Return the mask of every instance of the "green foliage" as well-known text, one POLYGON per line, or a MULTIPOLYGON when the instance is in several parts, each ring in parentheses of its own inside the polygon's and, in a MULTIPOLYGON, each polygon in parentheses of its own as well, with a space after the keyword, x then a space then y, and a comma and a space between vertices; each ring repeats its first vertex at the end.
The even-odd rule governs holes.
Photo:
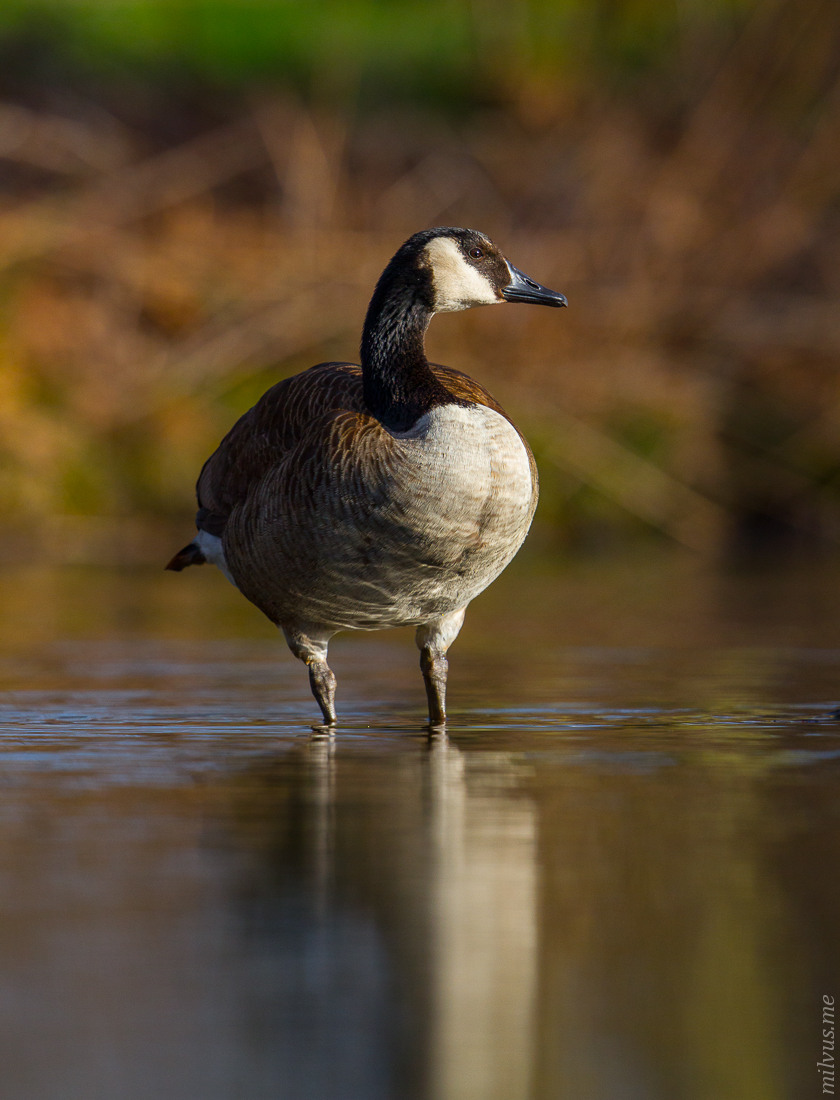
POLYGON ((651 0, 485 0, 480 4, 461 0, 308 0, 78 0, 6 0, 0 11, 0 45, 21 39, 41 55, 39 63, 98 77, 179 74, 226 86, 244 86, 254 82, 291 83, 308 92, 330 96, 385 97, 396 93, 433 101, 476 101, 497 95, 528 75, 584 70, 593 65, 628 72, 673 65, 678 38, 704 26, 725 26, 748 5, 746 0, 709 0, 702 4, 665 5, 651 0))

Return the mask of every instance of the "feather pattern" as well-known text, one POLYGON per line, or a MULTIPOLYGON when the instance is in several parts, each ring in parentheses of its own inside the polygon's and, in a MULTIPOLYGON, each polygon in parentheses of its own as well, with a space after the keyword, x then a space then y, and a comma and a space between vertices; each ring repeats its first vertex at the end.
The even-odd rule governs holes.
MULTIPOLYGON (((348 449, 364 423, 371 427, 377 423, 368 411, 363 398, 362 367, 348 362, 321 363, 272 386, 249 411, 240 418, 203 466, 197 485, 198 510, 197 527, 220 536, 234 506, 243 501, 255 484, 278 462, 282 461, 295 448, 318 435, 320 425, 332 421, 337 414, 348 413, 354 418, 342 421, 341 433, 348 449)), ((506 417, 502 407, 484 387, 462 372, 436 364, 429 364, 435 377, 455 401, 482 405, 506 417)), ((536 484, 536 464, 524 437, 519 433, 527 452, 536 484)), ((380 436, 383 441, 391 435, 383 430, 380 436)))

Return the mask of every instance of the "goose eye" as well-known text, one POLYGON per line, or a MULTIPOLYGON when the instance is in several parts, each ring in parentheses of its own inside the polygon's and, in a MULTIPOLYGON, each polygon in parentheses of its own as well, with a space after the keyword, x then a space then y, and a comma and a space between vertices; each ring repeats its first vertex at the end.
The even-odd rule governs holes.
POLYGON ((484 254, 483 250, 477 246, 470 249, 469 254, 472 258, 483 258, 484 254))

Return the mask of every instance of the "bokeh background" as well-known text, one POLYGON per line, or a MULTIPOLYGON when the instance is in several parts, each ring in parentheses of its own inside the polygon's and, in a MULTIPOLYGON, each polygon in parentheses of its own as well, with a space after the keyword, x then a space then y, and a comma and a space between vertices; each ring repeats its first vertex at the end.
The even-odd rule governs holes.
POLYGON ((318 1099, 809 1100, 818 1093, 822 997, 840 993, 840 647, 840 0, 0 0, 0 973, 0 1090, 13 1100, 318 1099), (163 572, 164 562, 191 537, 195 475, 233 420, 276 380, 326 358, 355 359, 366 303, 383 265, 411 232, 446 222, 485 230, 523 270, 569 296, 567 311, 515 306, 438 317, 429 329, 429 354, 484 381, 529 436, 541 469, 542 501, 521 557, 472 608, 452 654, 450 737, 425 738, 423 689, 410 630, 335 639, 341 725, 335 739, 311 736, 316 710, 304 673, 265 620, 215 571, 163 572))
POLYGON ((830 548, 840 542, 840 5, 830 0, 247 0, 7 0, 0 10, 0 508, 4 559, 164 561, 173 547, 158 535, 162 525, 189 532, 195 473, 232 421, 274 380, 326 358, 355 358, 361 321, 374 280, 399 243, 416 229, 435 224, 469 225, 489 233, 517 265, 570 297, 569 311, 477 310, 432 324, 429 355, 478 376, 518 420, 535 447, 544 489, 534 538, 544 550, 572 554, 660 540, 715 559, 735 552, 830 548))

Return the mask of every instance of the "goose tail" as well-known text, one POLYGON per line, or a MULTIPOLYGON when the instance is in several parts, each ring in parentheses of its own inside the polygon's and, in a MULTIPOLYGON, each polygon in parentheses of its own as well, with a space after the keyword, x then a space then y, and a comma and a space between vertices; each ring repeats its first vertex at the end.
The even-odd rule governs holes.
POLYGON ((195 540, 184 547, 177 553, 172 558, 165 567, 166 570, 177 571, 181 571, 189 566, 205 564, 207 559, 195 540))

